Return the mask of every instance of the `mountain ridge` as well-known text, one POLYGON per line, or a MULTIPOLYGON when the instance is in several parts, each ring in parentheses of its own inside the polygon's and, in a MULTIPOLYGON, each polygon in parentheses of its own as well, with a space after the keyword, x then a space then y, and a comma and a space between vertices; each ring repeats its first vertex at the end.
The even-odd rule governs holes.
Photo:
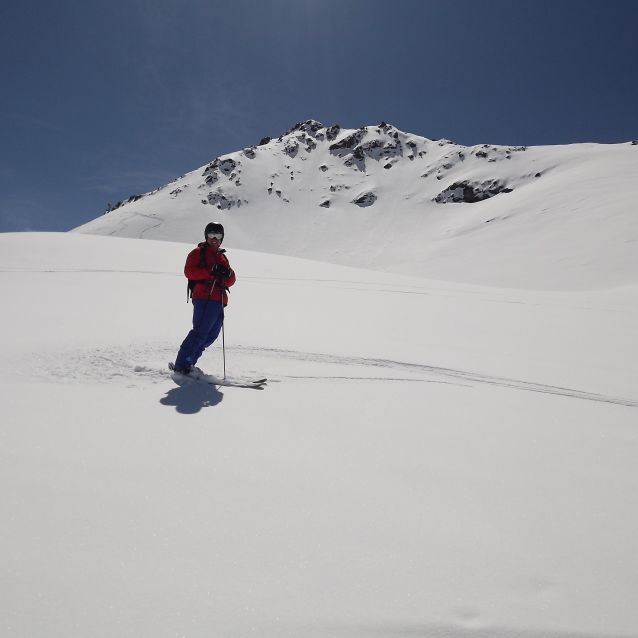
POLYGON ((536 147, 481 144, 467 147, 445 139, 435 140, 404 132, 387 123, 355 129, 327 126, 316 120, 304 120, 276 138, 262 138, 258 144, 227 153, 149 193, 128 198, 106 214, 74 230, 81 232, 191 242, 199 238, 205 223, 214 217, 226 225, 228 245, 244 248, 425 277, 501 286, 518 285, 526 270, 538 268, 539 275, 526 285, 537 288, 585 288, 633 283, 632 268, 638 265, 625 240, 637 238, 635 219, 629 212, 638 192, 631 177, 638 169, 638 147, 632 142, 616 145, 586 144, 536 147), (597 268, 584 263, 603 257, 617 261, 615 277, 597 276, 597 268), (454 255, 461 251, 474 265, 470 270, 454 266, 454 255), (522 271, 512 266, 517 253, 522 259, 522 271), (564 242, 565 224, 570 228, 571 240, 564 242), (539 264, 540 256, 549 258, 549 264, 539 264))

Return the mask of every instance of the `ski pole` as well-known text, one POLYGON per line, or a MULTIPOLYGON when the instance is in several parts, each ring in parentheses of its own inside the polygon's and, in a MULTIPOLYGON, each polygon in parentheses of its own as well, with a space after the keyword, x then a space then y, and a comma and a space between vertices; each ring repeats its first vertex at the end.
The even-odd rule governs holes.
POLYGON ((225 347, 225 337, 224 324, 222 320, 222 340, 223 362, 223 375, 224 381, 226 378, 226 368, 225 347))

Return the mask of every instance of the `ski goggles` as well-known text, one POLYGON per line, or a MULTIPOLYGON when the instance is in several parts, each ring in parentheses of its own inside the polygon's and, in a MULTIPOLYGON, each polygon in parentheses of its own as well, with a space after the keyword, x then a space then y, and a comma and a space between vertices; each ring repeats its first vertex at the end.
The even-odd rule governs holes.
POLYGON ((216 239, 220 242, 221 242, 223 238, 223 234, 219 233, 207 233, 207 236, 206 234, 207 239, 216 239))

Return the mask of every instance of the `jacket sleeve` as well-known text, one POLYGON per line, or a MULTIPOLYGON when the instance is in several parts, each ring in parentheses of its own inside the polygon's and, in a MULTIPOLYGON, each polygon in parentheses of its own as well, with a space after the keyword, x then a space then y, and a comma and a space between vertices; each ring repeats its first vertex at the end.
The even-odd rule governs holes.
POLYGON ((184 273, 187 278, 193 280, 205 280, 210 279, 210 274, 208 270, 200 265, 200 249, 196 248, 188 254, 184 268, 184 273))
POLYGON ((232 286, 236 282, 236 277, 235 273, 227 259, 224 254, 223 259, 226 266, 230 271, 230 275, 222 279, 223 285, 228 288, 232 286))

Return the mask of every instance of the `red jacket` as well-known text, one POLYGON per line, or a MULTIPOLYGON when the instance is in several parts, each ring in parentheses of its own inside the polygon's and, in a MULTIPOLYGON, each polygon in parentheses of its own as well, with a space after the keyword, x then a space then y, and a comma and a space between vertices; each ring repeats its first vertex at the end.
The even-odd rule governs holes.
POLYGON ((228 296, 226 290, 235 283, 236 277, 223 250, 215 251, 206 243, 202 243, 192 250, 187 257, 184 269, 185 276, 190 280, 199 281, 193 286, 192 299, 210 299, 216 301, 222 301, 225 307, 228 302, 228 296), (230 273, 227 277, 214 276, 212 270, 216 263, 229 269, 230 273), (205 246, 205 268, 201 262, 201 247, 205 246))

